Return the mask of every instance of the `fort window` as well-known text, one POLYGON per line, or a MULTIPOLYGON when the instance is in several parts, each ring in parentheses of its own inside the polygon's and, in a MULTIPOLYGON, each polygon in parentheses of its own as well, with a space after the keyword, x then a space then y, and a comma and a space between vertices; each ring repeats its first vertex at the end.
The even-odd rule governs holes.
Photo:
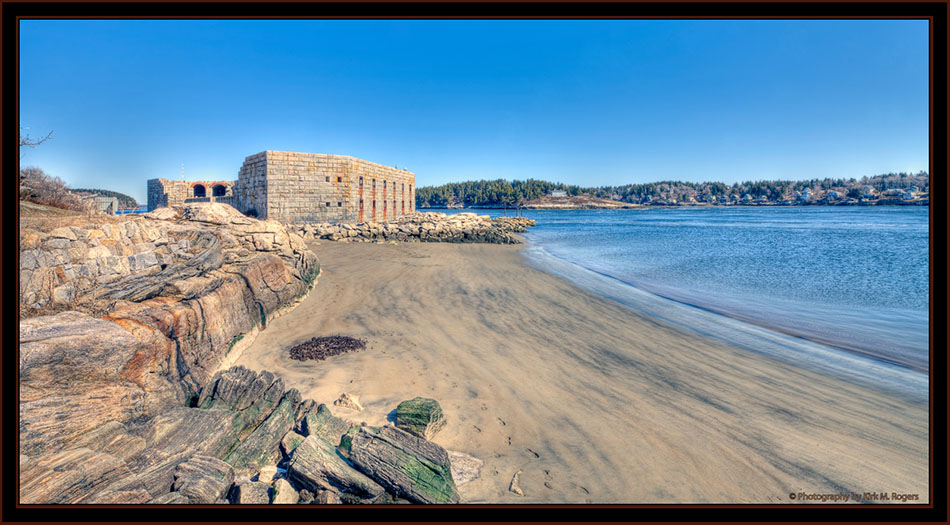
POLYGON ((340 176, 337 177, 337 182, 342 182, 342 177, 340 176))
POLYGON ((326 182, 330 182, 330 177, 328 176, 326 176, 325 179, 326 182))
POLYGON ((194 193, 194 197, 198 198, 207 196, 206 195, 206 190, 205 186, 200 184, 196 184, 193 188, 194 193))
POLYGON ((330 207, 331 205, 331 203, 330 202, 326 202, 326 207, 330 207))
POLYGON ((226 187, 223 185, 219 184, 212 186, 212 196, 218 197, 221 196, 225 196, 226 194, 226 187))
POLYGON ((359 184, 362 188, 363 182, 363 178, 361 175, 359 178, 359 184))
POLYGON ((338 202, 337 205, 338 207, 342 207, 342 202, 338 202))

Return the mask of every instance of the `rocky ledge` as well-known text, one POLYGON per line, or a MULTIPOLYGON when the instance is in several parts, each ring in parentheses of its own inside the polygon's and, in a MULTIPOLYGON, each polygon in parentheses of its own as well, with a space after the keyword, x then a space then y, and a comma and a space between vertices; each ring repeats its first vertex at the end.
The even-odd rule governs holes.
POLYGON ((464 453, 449 451, 432 442, 392 426, 376 427, 363 426, 333 415, 326 405, 302 399, 297 389, 289 389, 269 372, 256 373, 241 366, 217 372, 188 405, 173 407, 152 418, 122 422, 114 420, 89 431, 60 446, 59 450, 35 456, 20 455, 20 503, 78 503, 98 504, 133 503, 170 504, 201 504, 458 503, 458 486, 477 478, 482 462, 464 453))
POLYGON ((169 407, 185 405, 221 366, 232 360, 273 317, 295 304, 311 289, 319 272, 318 260, 301 239, 278 222, 249 219, 229 206, 218 204, 199 204, 166 209, 120 223, 59 228, 48 232, 21 229, 20 378, 20 452, 32 457, 54 452, 110 422, 125 424, 162 415, 169 407), (31 312, 53 314, 30 317, 31 312))
POLYGON ((295 231, 304 238, 323 239, 342 242, 438 242, 516 244, 522 242, 513 234, 526 231, 528 227, 535 226, 535 220, 519 217, 491 217, 487 215, 478 215, 474 213, 461 213, 453 215, 437 212, 417 212, 385 223, 368 222, 353 224, 336 224, 324 223, 300 225, 295 231))
POLYGON ((312 288, 319 273, 319 263, 300 236, 276 222, 249 219, 227 205, 205 203, 165 209, 125 221, 54 228, 50 231, 21 229, 21 305, 19 360, 19 500, 21 504, 240 503, 457 503, 457 484, 469 481, 480 460, 441 447, 427 440, 441 427, 441 410, 433 400, 410 400, 398 425, 417 434, 394 427, 362 427, 334 416, 326 406, 304 399, 272 374, 228 366, 244 346, 277 315, 296 304, 312 288))

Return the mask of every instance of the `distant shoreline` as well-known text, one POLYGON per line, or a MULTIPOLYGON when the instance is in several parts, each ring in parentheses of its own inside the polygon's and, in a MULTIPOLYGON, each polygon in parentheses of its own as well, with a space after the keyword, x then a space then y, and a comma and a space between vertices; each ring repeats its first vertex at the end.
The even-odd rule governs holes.
MULTIPOLYGON (((756 203, 718 204, 704 204, 700 203, 680 204, 641 204, 623 203, 627 206, 598 206, 594 205, 584 206, 553 205, 547 206, 522 206, 522 209, 537 210, 569 210, 592 209, 633 210, 643 209, 708 208, 761 208, 816 207, 829 208, 834 207, 877 206, 896 206, 900 207, 913 206, 929 206, 929 201, 924 202, 912 201, 893 201, 889 200, 885 202, 874 201, 862 203, 849 203, 821 204, 817 203, 801 204, 784 204, 774 203, 760 204, 756 203)), ((507 208, 501 205, 480 205, 476 206, 450 207, 446 206, 417 206, 416 210, 441 210, 445 209, 456 210, 482 209, 487 210, 502 210, 507 208)), ((517 210, 517 206, 508 206, 507 209, 517 210)))

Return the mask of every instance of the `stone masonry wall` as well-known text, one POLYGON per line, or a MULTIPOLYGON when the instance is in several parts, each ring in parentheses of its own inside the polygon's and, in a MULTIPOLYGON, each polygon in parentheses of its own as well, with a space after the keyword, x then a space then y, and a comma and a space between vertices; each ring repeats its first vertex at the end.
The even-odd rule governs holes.
POLYGON ((278 220, 285 223, 302 222, 357 222, 384 221, 411 213, 415 210, 415 185, 413 173, 351 157, 335 155, 267 151, 247 157, 240 171, 236 189, 239 210, 245 213, 256 213, 258 217, 278 220))
POLYGON ((147 180, 147 194, 148 212, 158 207, 168 207, 182 205, 188 199, 212 197, 215 186, 223 186, 225 190, 225 196, 233 196, 235 181, 186 181, 158 178, 147 180), (203 188, 204 194, 200 195, 203 188))

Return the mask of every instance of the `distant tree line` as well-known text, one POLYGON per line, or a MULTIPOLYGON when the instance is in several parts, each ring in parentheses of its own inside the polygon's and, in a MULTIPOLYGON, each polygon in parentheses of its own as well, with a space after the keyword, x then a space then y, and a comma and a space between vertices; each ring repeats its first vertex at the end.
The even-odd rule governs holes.
POLYGON ((616 186, 584 187, 534 179, 509 181, 503 179, 471 181, 416 188, 416 204, 418 208, 428 207, 461 206, 467 207, 513 205, 547 195, 556 190, 564 190, 569 196, 584 195, 633 203, 640 203, 658 199, 682 202, 693 200, 705 202, 729 200, 747 195, 756 200, 762 198, 772 202, 795 199, 796 195, 807 189, 814 194, 835 191, 842 197, 859 198, 867 186, 879 193, 891 189, 908 189, 916 186, 920 192, 929 192, 929 174, 923 171, 914 174, 906 173, 890 173, 857 179, 829 178, 798 181, 748 181, 729 185, 719 182, 707 182, 699 183, 675 181, 666 181, 616 186))
POLYGON ((109 190, 99 189, 75 189, 71 191, 76 192, 98 194, 97 195, 108 197, 115 197, 117 200, 119 209, 135 209, 139 206, 136 200, 130 196, 122 193, 109 190))

